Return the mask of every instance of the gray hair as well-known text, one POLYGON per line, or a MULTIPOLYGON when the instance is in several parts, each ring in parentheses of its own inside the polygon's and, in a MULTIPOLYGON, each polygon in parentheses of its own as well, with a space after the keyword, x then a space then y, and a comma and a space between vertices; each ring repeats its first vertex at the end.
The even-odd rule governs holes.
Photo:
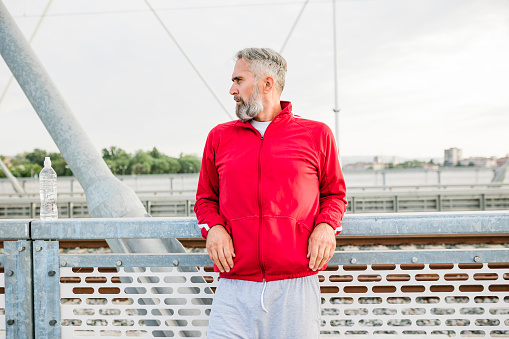
POLYGON ((258 81, 262 76, 271 76, 274 80, 279 93, 282 93, 285 83, 285 76, 287 69, 287 64, 285 59, 277 52, 269 48, 246 48, 236 53, 237 60, 242 59, 246 60, 249 64, 249 69, 258 81))

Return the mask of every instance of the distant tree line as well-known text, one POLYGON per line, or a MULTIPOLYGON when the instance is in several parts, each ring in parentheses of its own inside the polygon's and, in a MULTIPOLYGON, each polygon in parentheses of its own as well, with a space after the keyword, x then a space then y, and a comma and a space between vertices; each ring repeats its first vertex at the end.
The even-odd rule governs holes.
MULTIPOLYGON (((433 159, 432 159, 427 162, 418 160, 416 160, 406 161, 398 164, 390 163, 387 166, 387 168, 423 168, 427 165, 435 165, 433 159)), ((476 165, 472 162, 471 162, 467 165, 463 165, 460 163, 456 164, 455 167, 473 167, 476 165)), ((436 164, 440 167, 444 167, 444 163, 439 163, 441 164, 436 164)))
POLYGON ((434 161, 432 159, 428 162, 417 160, 406 161, 398 164, 390 163, 388 164, 387 168, 424 168, 426 164, 433 165, 434 165, 434 161))
MULTIPOLYGON (((195 155, 186 155, 181 153, 178 159, 161 153, 155 146, 151 151, 145 151, 139 150, 132 154, 116 146, 102 149, 102 157, 110 169, 114 174, 155 174, 178 173, 198 173, 201 166, 201 162, 195 155)), ((60 153, 49 153, 44 150, 35 148, 32 152, 24 152, 13 157, 7 165, 12 174, 17 177, 32 177, 40 172, 44 165, 44 159, 47 155, 51 158, 52 166, 58 176, 72 176, 73 173, 60 153)), ((0 169, 0 178, 4 178, 7 176, 0 169)), ((0 158, 2 161, 6 158, 0 154, 0 158)))

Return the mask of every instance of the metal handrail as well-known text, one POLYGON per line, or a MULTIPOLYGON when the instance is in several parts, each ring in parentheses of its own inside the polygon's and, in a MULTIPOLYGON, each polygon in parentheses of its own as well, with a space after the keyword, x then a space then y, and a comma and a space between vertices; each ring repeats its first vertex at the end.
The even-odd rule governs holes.
MULTIPOLYGON (((190 217, 173 217, 171 218, 88 218, 58 219, 54 221, 45 221, 30 219, 0 219, 0 239, 95 239, 118 238, 201 238, 196 218, 190 217)), ((494 211, 492 212, 435 212, 413 213, 392 213, 361 215, 346 215, 342 221, 343 229, 342 236, 389 236, 412 235, 489 234, 509 234, 509 211, 494 211)))
MULTIPOLYGON (((494 212, 455 212, 397 213, 358 215, 346 215, 342 221, 343 229, 342 236, 387 236, 410 235, 484 234, 492 234, 509 233, 509 211, 496 211, 494 212)), ((107 218, 59 219, 55 221, 45 221, 35 220, 31 222, 31 239, 94 239, 117 238, 201 238, 196 218, 188 217, 181 218, 133 218, 111 219, 107 218)))

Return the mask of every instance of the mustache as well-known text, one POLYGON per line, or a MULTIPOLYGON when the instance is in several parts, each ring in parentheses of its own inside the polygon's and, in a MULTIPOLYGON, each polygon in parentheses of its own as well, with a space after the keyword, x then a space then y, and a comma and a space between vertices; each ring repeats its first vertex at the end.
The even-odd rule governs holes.
POLYGON ((239 96, 234 96, 234 100, 236 101, 240 101, 243 105, 244 104, 244 100, 239 96))

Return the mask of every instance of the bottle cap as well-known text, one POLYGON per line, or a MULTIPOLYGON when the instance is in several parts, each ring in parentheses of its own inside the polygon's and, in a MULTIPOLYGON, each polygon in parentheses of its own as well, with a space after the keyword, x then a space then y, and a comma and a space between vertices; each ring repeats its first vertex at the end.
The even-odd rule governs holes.
POLYGON ((51 162, 50 157, 45 157, 44 166, 45 167, 51 167, 51 162))

